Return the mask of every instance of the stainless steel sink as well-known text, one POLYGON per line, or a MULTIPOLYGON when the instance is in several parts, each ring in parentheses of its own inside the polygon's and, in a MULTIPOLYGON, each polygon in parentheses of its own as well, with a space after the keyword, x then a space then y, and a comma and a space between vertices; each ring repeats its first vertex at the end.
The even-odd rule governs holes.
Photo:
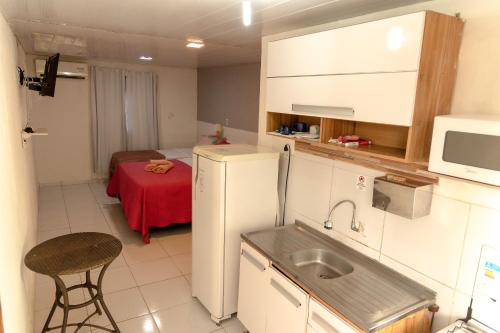
POLYGON ((290 255, 290 259, 295 266, 300 268, 307 275, 322 279, 334 279, 353 272, 354 268, 346 261, 330 251, 322 249, 308 249, 306 250, 302 250, 295 252, 290 255))

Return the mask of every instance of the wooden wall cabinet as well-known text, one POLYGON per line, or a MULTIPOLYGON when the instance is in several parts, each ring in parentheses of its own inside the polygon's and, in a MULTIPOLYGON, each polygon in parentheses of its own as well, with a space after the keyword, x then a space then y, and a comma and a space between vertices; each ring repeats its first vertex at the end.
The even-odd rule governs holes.
POLYGON ((464 22, 459 18, 430 11, 426 11, 378 21, 272 42, 268 44, 267 91, 266 100, 267 130, 271 135, 282 123, 291 125, 298 121, 314 124, 321 123, 321 138, 317 141, 297 140, 296 149, 328 157, 361 161, 366 164, 387 163, 393 168, 412 172, 426 169, 431 145, 433 122, 435 115, 449 114, 455 82, 458 58, 464 22), (373 145, 359 148, 346 148, 329 144, 328 139, 349 134, 356 134, 373 141, 373 145), (352 109, 352 113, 345 111, 352 109))

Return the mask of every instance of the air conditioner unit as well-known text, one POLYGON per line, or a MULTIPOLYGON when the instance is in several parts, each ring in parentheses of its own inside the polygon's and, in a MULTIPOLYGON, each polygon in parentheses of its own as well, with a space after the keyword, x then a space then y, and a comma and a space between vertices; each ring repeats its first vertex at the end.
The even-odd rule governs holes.
MULTIPOLYGON (((59 62, 58 67, 57 76, 63 78, 84 79, 88 77, 88 68, 87 64, 82 63, 66 62, 59 62)), ((36 72, 37 76, 41 77, 43 75, 46 61, 42 59, 36 59, 35 62, 36 72)))

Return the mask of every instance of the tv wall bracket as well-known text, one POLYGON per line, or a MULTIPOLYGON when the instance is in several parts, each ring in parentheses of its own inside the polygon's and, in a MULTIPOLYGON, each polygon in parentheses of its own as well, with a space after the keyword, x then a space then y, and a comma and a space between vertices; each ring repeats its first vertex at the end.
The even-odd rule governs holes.
POLYGON ((32 90, 40 92, 42 88, 41 83, 41 79, 37 77, 30 77, 26 76, 24 70, 20 67, 18 67, 19 83, 22 86, 26 86, 30 90, 32 90))

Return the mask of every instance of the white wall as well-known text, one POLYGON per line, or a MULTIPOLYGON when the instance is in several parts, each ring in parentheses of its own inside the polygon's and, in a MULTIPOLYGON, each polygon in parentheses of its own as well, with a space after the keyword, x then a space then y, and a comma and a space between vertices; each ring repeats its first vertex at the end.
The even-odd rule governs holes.
POLYGON ((215 134, 216 124, 224 124, 224 135, 230 143, 237 144, 241 143, 250 144, 257 144, 258 139, 257 130, 259 111, 260 63, 224 66, 198 69, 198 87, 197 94, 198 104, 197 143, 208 144, 213 141, 207 136, 215 134))
POLYGON ((17 84, 17 66, 25 67, 25 54, 21 47, 17 45, 15 37, 0 12, 0 186, 0 294, 5 332, 32 332, 33 323, 34 285, 34 274, 25 267, 23 261, 24 255, 35 243, 37 231, 36 219, 37 213, 37 202, 32 143, 22 147, 20 133, 26 121, 26 90, 17 84))
POLYGON ((259 98, 260 72, 260 63, 247 64, 202 68, 198 69, 198 120, 210 123, 221 123, 229 127, 256 133, 258 128, 259 98))
MULTIPOLYGON (((380 172, 340 162, 296 152, 293 154, 290 175, 286 221, 291 224, 295 219, 300 219, 332 237, 424 284, 438 292, 438 303, 441 307, 433 329, 442 328, 452 320, 465 315, 482 244, 500 247, 500 191, 489 187, 442 179, 439 186, 435 186, 431 214, 421 219, 409 220, 371 208, 373 180, 380 172), (334 231, 327 231, 322 227, 330 206, 342 199, 352 199, 357 203, 359 220, 363 223, 365 231, 360 235, 349 230, 350 216, 349 206, 340 207, 334 216, 334 231), (363 175, 369 180, 366 190, 359 190, 355 182, 358 175, 363 175)), ((426 9, 431 9, 450 14, 459 12, 466 21, 462 45, 452 112, 485 112, 500 113, 500 42, 500 3, 496 0, 437 0, 320 26, 263 38, 262 66, 266 69, 266 45, 267 41, 426 9)), ((265 135, 265 70, 262 70, 259 127, 259 143, 281 149, 288 140, 265 135)))
MULTIPOLYGON (((58 78, 54 98, 40 96, 35 92, 30 92, 29 104, 30 125, 34 128, 39 127, 48 128, 49 136, 38 137, 34 139, 34 146, 37 178, 40 183, 73 182, 83 182, 92 179, 92 160, 90 107, 89 86, 89 80, 62 79, 58 78)), ((28 61, 33 64, 34 58, 29 56, 28 61)))
MULTIPOLYGON (((57 79, 55 98, 44 98, 33 95, 30 116, 33 127, 46 127, 49 131, 49 136, 37 138, 35 145, 36 169, 38 180, 41 184, 54 183, 75 183, 88 181, 92 179, 92 156, 90 102, 89 80, 57 79)), ((196 69, 123 64, 93 60, 88 63, 105 66, 156 72, 159 78, 158 89, 158 97, 160 137, 160 148, 181 147, 191 146, 196 142, 197 94, 196 69)), ((29 56, 29 64, 32 69, 34 56, 29 56)))

